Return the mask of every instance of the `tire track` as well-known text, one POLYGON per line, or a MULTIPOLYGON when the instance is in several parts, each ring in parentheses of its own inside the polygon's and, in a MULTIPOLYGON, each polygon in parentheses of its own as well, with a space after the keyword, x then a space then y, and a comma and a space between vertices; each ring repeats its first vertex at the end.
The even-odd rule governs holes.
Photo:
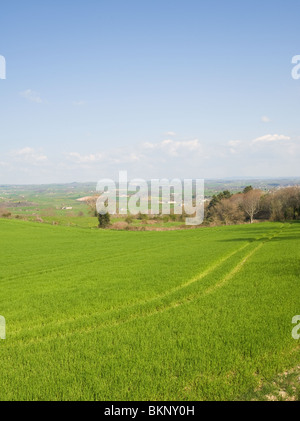
MULTIPOLYGON (((58 332, 52 333, 43 338, 28 338, 24 337, 25 341, 21 345, 27 345, 45 342, 61 338, 65 338, 79 334, 85 334, 102 330, 102 329, 111 328, 143 318, 153 316, 193 301, 198 298, 214 293, 218 289, 222 287, 242 269, 245 264, 252 256, 256 252, 267 242, 279 234, 283 230, 282 229, 267 238, 263 242, 259 244, 252 250, 226 275, 216 284, 199 293, 194 293, 178 300, 178 299, 167 304, 163 302, 158 304, 154 309, 150 307, 149 309, 143 307, 156 301, 162 300, 200 280, 212 273, 224 263, 236 254, 244 249, 253 243, 252 241, 226 256, 220 260, 214 265, 203 272, 197 275, 185 283, 164 293, 141 302, 135 303, 131 306, 128 306, 99 314, 102 316, 109 316, 114 315, 114 319, 102 320, 95 325, 78 329, 73 332, 58 332), (128 311, 136 306, 138 312, 132 313, 128 311)), ((87 320, 98 316, 99 312, 91 315, 87 315, 74 319, 74 318, 62 321, 61 323, 52 323, 51 328, 57 328, 78 322, 83 319, 87 320)), ((37 331, 37 333, 49 327, 49 323, 45 326, 39 327, 35 327, 31 329, 26 329, 25 334, 29 332, 37 331)), ((254 242, 258 241, 266 237, 266 233, 264 235, 255 239, 254 242)), ((14 332, 16 333, 9 336, 18 337, 18 332, 14 332)))
MULTIPOLYGON (((69 259, 73 261, 71 263, 63 264, 50 268, 23 272, 16 275, 0 278, 0 282, 1 286, 5 286, 7 284, 13 285, 13 281, 19 281, 20 277, 22 277, 24 281, 28 278, 33 278, 37 276, 51 274, 70 268, 74 268, 74 259, 69 259)), ((100 263, 103 261, 107 262, 107 261, 115 259, 117 255, 106 255, 100 261, 95 258, 88 258, 84 260, 76 261, 76 266, 84 266, 88 264, 95 263, 95 264, 100 263)), ((161 244, 154 247, 146 247, 137 249, 133 248, 130 252, 130 255, 138 254, 144 251, 146 252, 150 250, 153 251, 153 250, 157 251, 160 249, 165 249, 167 244, 161 244)), ((122 253, 118 253, 117 256, 118 258, 123 257, 128 255, 128 249, 122 253)), ((209 232, 205 232, 202 238, 209 236, 209 232)), ((172 246, 175 241, 169 241, 168 246, 172 246)), ((28 263, 28 259, 27 259, 21 263, 28 263)), ((198 239, 195 235, 192 239, 198 239)), ((31 260, 35 260, 34 258, 31 260)), ((20 263, 20 261, 17 262, 20 263)))
MULTIPOLYGON (((201 280, 212 273, 228 260, 242 250, 249 246, 254 242, 260 240, 266 236, 264 233, 263 235, 255 238, 244 245, 225 256, 209 267, 203 271, 202 271, 190 279, 186 282, 175 287, 161 294, 156 295, 148 299, 138 301, 129 305, 125 305, 121 307, 101 312, 98 311, 87 315, 83 315, 74 317, 70 317, 59 322, 58 321, 47 323, 47 326, 57 327, 67 325, 68 323, 77 322, 80 320, 88 319, 93 317, 110 315, 117 314, 121 311, 130 309, 151 303, 158 300, 163 299, 183 289, 188 287, 192 284, 201 280)), ((26 332, 38 330, 47 328, 45 326, 36 326, 32 328, 26 329, 26 332)), ((25 331, 20 329, 18 332, 25 331)))

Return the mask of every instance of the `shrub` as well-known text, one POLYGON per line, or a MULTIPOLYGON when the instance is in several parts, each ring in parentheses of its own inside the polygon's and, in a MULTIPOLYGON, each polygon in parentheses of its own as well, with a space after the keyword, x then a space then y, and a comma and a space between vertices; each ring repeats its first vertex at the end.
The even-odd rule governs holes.
POLYGON ((127 222, 123 221, 118 221, 111 225, 112 230, 113 229, 120 230, 128 230, 129 228, 129 224, 127 222))
POLYGON ((109 226, 110 224, 110 214, 108 213, 102 214, 98 213, 98 219, 99 225, 98 223, 98 228, 105 228, 109 226))
POLYGON ((140 211, 137 216, 137 219, 140 220, 148 220, 148 215, 146 214, 142 214, 140 211))
POLYGON ((11 212, 9 212, 6 208, 2 208, 0 211, 0 217, 5 218, 9 218, 11 216, 11 212))
POLYGON ((165 223, 169 222, 170 216, 168 215, 164 215, 163 218, 163 222, 165 223))
POLYGON ((132 223, 134 219, 132 215, 128 215, 125 219, 125 223, 126 221, 129 225, 130 224, 132 223))

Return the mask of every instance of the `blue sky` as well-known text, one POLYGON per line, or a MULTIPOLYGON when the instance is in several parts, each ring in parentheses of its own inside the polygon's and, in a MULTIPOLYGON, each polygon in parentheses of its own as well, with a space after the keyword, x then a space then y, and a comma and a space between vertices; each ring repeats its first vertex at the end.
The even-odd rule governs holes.
POLYGON ((95 181, 104 177, 117 178, 118 170, 127 170, 129 177, 153 178, 162 177, 199 178, 299 176, 300 148, 299 114, 300 108, 300 80, 291 78, 292 57, 300 54, 300 32, 299 28, 300 2, 296 0, 279 1, 165 0, 85 0, 20 1, 12 0, 1 6, 0 27, 0 54, 6 58, 7 78, 0 81, 0 183, 42 183, 84 181, 95 181))

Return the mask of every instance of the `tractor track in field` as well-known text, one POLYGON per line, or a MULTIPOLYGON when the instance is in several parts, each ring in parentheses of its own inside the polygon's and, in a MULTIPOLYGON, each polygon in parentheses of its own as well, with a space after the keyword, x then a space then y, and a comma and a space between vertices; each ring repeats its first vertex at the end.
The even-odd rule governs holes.
MULTIPOLYGON (((126 309, 126 310, 153 302, 166 297, 189 286, 194 283, 199 281, 204 278, 218 268, 229 259, 242 250, 250 245, 254 242, 260 240, 266 236, 266 234, 255 238, 246 244, 235 250, 229 254, 223 257, 212 265, 192 278, 186 282, 163 293, 155 296, 148 299, 142 300, 129 305, 125 305, 121 307, 108 310, 100 313, 99 311, 85 315, 80 316, 76 317, 72 317, 65 319, 61 322, 51 322, 46 325, 48 326, 62 326, 68 323, 97 316, 100 314, 103 315, 111 315, 114 313, 118 313, 123 310, 126 309)), ((43 326, 38 327, 34 327, 30 329, 27 329, 27 331, 31 331, 43 328, 45 328, 44 324, 43 326)))
MULTIPOLYGON (((36 276, 51 274, 70 268, 74 267, 74 259, 72 262, 67 264, 62 264, 49 269, 41 269, 32 271, 28 271, 11 276, 0 278, 1 287, 7 284, 13 285, 13 281, 19 281, 20 277, 24 279, 30 278, 31 279, 36 276)), ((83 259, 76 261, 76 266, 84 266, 88 264, 94 263, 95 264, 99 263, 100 264, 105 261, 116 259, 116 254, 111 256, 104 256, 101 260, 97 260, 95 257, 83 260, 83 259)), ((130 251, 131 256, 135 254, 138 254, 144 251, 146 252, 150 249, 152 251, 154 250, 165 249, 166 245, 162 244, 157 246, 149 248, 150 247, 140 248, 134 249, 130 251)), ((128 249, 126 252, 120 253, 117 255, 118 259, 128 255, 128 249)), ((207 232, 204 237, 211 235, 207 232)), ((172 246, 172 242, 170 242, 169 246, 172 246)), ((24 262, 28 262, 27 258, 24 262)))
POLYGON ((85 334, 119 326, 123 324, 162 313, 185 304, 187 304, 213 293, 217 290, 221 288, 241 270, 249 259, 265 244, 283 232, 282 225, 279 230, 275 232, 271 235, 265 234, 254 239, 223 258, 207 269, 189 280, 183 284, 164 293, 151 298, 147 300, 140 301, 129 306, 119 308, 100 313, 99 312, 87 315, 66 319, 61 322, 50 323, 43 326, 36 326, 27 330, 22 329, 22 336, 19 335, 20 331, 11 332, 10 336, 19 339, 21 345, 28 345, 55 340, 62 339, 80 334, 85 334), (215 284, 200 292, 193 293, 179 299, 178 297, 167 303, 163 302, 157 303, 155 307, 145 308, 148 304, 168 298, 177 292, 184 289, 211 274, 224 263, 236 254, 258 241, 262 241, 241 259, 230 271, 215 284), (70 325, 74 327, 74 323, 78 323, 82 320, 90 320, 94 317, 100 316, 109 317, 107 320, 95 320, 93 324, 89 326, 74 328, 72 332, 68 331, 60 332, 59 329, 64 327, 70 325), (55 333, 52 331, 42 337, 38 335, 45 329, 50 328, 58 329, 55 333), (26 337, 27 333, 36 331, 35 336, 30 338, 26 337), (134 314, 127 311, 136 307, 134 314))

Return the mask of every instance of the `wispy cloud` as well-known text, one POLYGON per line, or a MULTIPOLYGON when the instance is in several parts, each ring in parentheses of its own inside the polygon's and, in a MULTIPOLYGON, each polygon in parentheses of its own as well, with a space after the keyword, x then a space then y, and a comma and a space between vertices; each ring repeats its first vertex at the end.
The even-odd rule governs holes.
POLYGON ((35 149, 28 147, 27 147, 17 150, 11 151, 9 155, 13 160, 20 161, 30 164, 44 164, 48 159, 46 155, 45 155, 41 152, 35 150, 35 149))
POLYGON ((233 154, 235 154, 239 151, 236 148, 240 146, 243 143, 239 140, 230 140, 228 143, 230 153, 233 154))
POLYGON ((48 158, 41 148, 26 147, 2 154, 0 164, 0 173, 2 177, 14 175, 18 180, 22 180, 23 174, 38 183, 47 179, 50 183, 52 179, 62 180, 98 179, 100 177, 114 177, 119 169, 126 169, 135 177, 164 177, 169 175, 179 177, 219 177, 237 175, 276 175, 279 168, 282 174, 292 169, 297 170, 300 157, 300 138, 279 134, 268 134, 252 139, 239 139, 216 143, 204 142, 197 139, 186 139, 176 140, 170 137, 163 140, 132 145, 127 145, 117 148, 111 147, 107 144, 106 148, 101 147, 89 150, 85 147, 78 151, 73 151, 66 153, 57 153, 48 158))
POLYGON ((86 101, 81 100, 79 101, 74 101, 73 100, 72 105, 80 107, 81 106, 82 106, 86 105, 86 101))
POLYGON ((143 146, 145 150, 160 150, 171 156, 178 156, 183 153, 192 152, 198 152, 196 153, 202 152, 203 148, 198 139, 196 139, 185 141, 176 141, 172 139, 166 139, 161 142, 157 143, 146 142, 143 146))
POLYGON ((240 140, 232 140, 228 142, 228 145, 232 147, 234 147, 242 143, 240 140))
POLYGON ((263 116, 262 115, 261 120, 263 123, 267 123, 271 122, 271 119, 267 116, 263 116))
POLYGON ((290 140, 290 137, 285 135, 272 134, 268 134, 257 138, 252 141, 252 143, 266 143, 271 142, 286 141, 290 140))
POLYGON ((31 102, 40 103, 38 104, 43 103, 43 101, 40 96, 40 94, 30 89, 28 89, 20 93, 20 95, 24 98, 30 101, 31 102))
POLYGON ((115 164, 121 164, 138 162, 142 159, 143 155, 137 151, 131 151, 125 148, 119 148, 121 149, 108 150, 100 153, 98 152, 85 155, 77 152, 71 152, 66 155, 67 159, 72 163, 82 165, 86 167, 91 166, 100 162, 106 165, 115 164))
POLYGON ((91 153, 85 154, 77 151, 73 151, 65 154, 66 160, 72 168, 82 169, 94 171, 96 169, 101 171, 119 168, 128 165, 128 168, 139 168, 142 174, 146 168, 157 168, 158 172, 161 165, 164 169, 166 164, 172 165, 171 162, 182 158, 199 162, 199 159, 207 159, 207 151, 204 155, 203 148, 198 139, 178 141, 171 139, 166 139, 160 142, 154 143, 149 142, 132 146, 126 146, 119 148, 110 148, 100 151, 91 151, 91 153))
POLYGON ((103 161, 104 157, 104 155, 100 153, 89 154, 87 155, 83 155, 77 152, 71 152, 67 154, 67 159, 75 163, 82 164, 95 163, 103 161))
POLYGON ((281 134, 268 134, 256 138, 251 140, 230 140, 227 144, 227 150, 230 154, 239 155, 239 159, 242 161, 250 160, 252 156, 252 158, 263 160, 267 158, 270 159, 275 156, 279 157, 284 154, 288 154, 292 155, 294 151, 296 155, 299 149, 297 143, 289 136, 281 134))

